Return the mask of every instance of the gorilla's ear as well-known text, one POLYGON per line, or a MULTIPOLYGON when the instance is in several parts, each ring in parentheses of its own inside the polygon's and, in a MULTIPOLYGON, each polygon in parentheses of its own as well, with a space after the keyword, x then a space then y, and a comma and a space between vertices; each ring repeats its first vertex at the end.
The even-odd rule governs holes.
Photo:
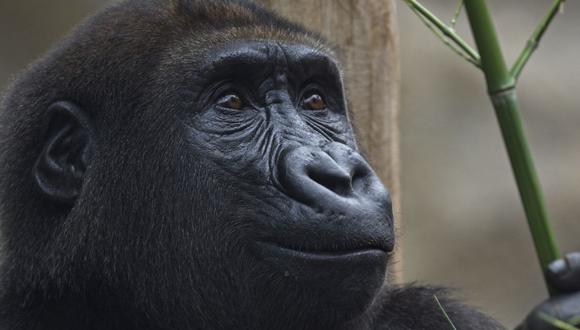
POLYGON ((48 109, 50 118, 49 128, 44 140, 44 147, 33 169, 33 174, 40 190, 50 198, 56 201, 68 203, 73 203, 81 192, 85 172, 92 153, 94 136, 88 116, 76 105, 70 102, 63 101, 52 104, 48 109))

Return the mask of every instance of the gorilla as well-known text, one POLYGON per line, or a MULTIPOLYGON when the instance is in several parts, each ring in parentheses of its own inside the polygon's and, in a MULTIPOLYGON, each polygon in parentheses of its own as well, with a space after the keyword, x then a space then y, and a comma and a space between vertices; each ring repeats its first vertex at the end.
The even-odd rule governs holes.
MULTIPOLYGON (((395 286, 385 281, 389 256, 394 246, 393 217, 388 193, 358 149, 345 98, 340 64, 332 48, 318 35, 249 2, 240 0, 129 0, 113 5, 85 22, 18 78, 4 96, 0 118, 0 189, 2 252, 0 275, 0 329, 113 329, 451 329, 443 309, 458 329, 504 329, 495 320, 453 299, 443 288, 414 285, 395 286), (434 295, 442 302, 443 310, 435 303, 434 295)), ((522 329, 552 329, 540 316, 542 312, 564 321, 580 314, 580 256, 572 254, 550 267, 551 278, 562 294, 543 303, 522 323, 522 329)))

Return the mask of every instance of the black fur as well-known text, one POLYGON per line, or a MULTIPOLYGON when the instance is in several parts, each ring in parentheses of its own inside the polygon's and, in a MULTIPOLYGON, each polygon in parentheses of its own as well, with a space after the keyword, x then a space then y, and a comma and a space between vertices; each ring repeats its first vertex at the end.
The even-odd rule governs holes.
POLYGON ((393 246, 392 217, 388 194, 357 150, 344 99, 341 78, 333 53, 318 36, 247 1, 132 0, 112 6, 89 20, 26 71, 7 91, 0 116, 0 194, 3 246, 0 291, 0 327, 8 329, 450 329, 432 295, 437 295, 459 329, 501 329, 493 320, 447 297, 443 290, 416 286, 394 288, 383 283, 388 254, 393 246), (243 112, 226 109, 217 102, 213 82, 233 79, 222 92, 251 90, 243 112), (313 84, 325 96, 326 112, 305 110, 300 97, 313 84))

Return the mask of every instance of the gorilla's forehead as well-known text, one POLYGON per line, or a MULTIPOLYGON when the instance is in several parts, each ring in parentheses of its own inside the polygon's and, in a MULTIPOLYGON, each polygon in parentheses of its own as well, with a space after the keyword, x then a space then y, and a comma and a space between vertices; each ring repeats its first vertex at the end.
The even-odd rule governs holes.
POLYGON ((307 45, 298 43, 267 40, 238 40, 229 43, 210 48, 203 58, 200 68, 202 72, 209 72, 221 68, 244 68, 249 72, 256 72, 262 70, 270 70, 276 68, 287 70, 302 70, 304 66, 315 67, 327 74, 339 76, 338 64, 331 55, 320 49, 307 45))
POLYGON ((325 41, 317 37, 296 31, 283 30, 271 27, 256 26, 251 28, 245 27, 235 27, 208 33, 186 33, 176 40, 167 48, 162 60, 162 65, 173 66, 183 64, 196 69, 209 65, 218 58, 232 57, 239 56, 243 53, 256 55, 255 59, 267 59, 271 64, 276 55, 283 55, 289 59, 304 59, 315 55, 319 58, 326 57, 325 61, 340 69, 340 65, 335 52, 325 41))
POLYGON ((343 71, 334 51, 320 41, 304 35, 291 35, 278 30, 267 31, 260 29, 253 31, 254 35, 249 35, 250 31, 237 30, 223 31, 203 36, 184 36, 167 49, 161 61, 161 69, 155 74, 156 80, 166 84, 170 81, 190 85, 196 76, 206 81, 237 76, 260 78, 264 78, 276 70, 280 73, 284 72, 298 79, 319 76, 340 85, 343 79, 343 71))

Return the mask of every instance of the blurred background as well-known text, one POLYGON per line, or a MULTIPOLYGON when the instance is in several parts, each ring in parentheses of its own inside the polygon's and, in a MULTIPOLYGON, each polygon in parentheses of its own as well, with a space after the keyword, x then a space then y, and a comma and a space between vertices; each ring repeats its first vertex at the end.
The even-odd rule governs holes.
MULTIPOLYGON (((403 249, 402 263, 405 280, 445 285, 457 288, 466 301, 493 315, 509 327, 515 326, 533 306, 546 297, 528 229, 492 108, 486 95, 483 77, 479 71, 446 48, 400 0, 398 4, 402 79, 401 131, 403 204, 401 213, 403 221, 400 242, 403 249)), ((520 79, 519 93, 526 130, 546 196, 558 240, 563 251, 580 250, 580 23, 580 2, 568 1, 563 15, 557 17, 520 79)), ((16 73, 44 52, 82 18, 110 2, 105 0, 0 0, 0 89, 4 89, 16 73)), ((551 0, 490 0, 508 63, 512 63, 537 23, 550 5, 551 0)), ((424 4, 442 18, 452 18, 456 0, 422 0, 424 4)), ((472 41, 463 15, 458 25, 459 33, 472 41)))
MULTIPOLYGON (((401 0, 398 4, 401 52, 402 92, 401 126, 402 174, 402 236, 404 277, 406 281, 427 281, 457 287, 466 299, 510 326, 516 325, 531 308, 546 295, 533 246, 493 109, 487 96, 483 76, 478 70, 444 46, 419 20, 401 0)), ((563 251, 580 250, 580 1, 567 1, 563 15, 557 17, 520 78, 519 98, 526 131, 547 200, 557 238, 563 251)), ((490 4, 508 63, 513 63, 537 23, 551 5, 551 0, 491 0, 490 4)), ((447 21, 453 16, 456 0, 423 0, 423 4, 447 21)), ((458 31, 473 44, 465 15, 459 21, 458 31)))

